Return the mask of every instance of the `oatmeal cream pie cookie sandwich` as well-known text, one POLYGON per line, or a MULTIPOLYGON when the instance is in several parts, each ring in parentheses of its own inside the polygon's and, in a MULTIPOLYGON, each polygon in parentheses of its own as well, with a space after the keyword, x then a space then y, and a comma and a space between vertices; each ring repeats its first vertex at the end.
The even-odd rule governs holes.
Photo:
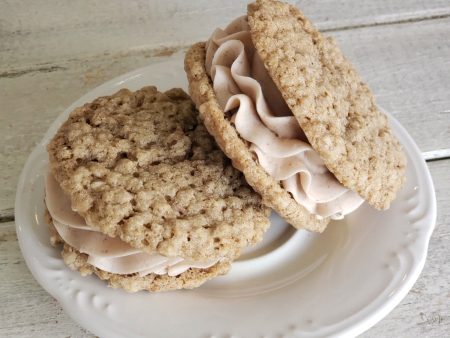
POLYGON ((377 107, 371 92, 331 38, 323 36, 297 8, 281 2, 270 0, 258 0, 248 6, 248 15, 236 19, 224 29, 216 29, 207 42, 194 44, 186 54, 185 69, 188 77, 190 93, 208 130, 236 167, 243 172, 247 181, 262 197, 264 203, 276 211, 294 227, 322 232, 331 219, 339 219, 358 208, 365 201, 377 209, 387 209, 404 181, 406 161, 402 148, 389 127, 387 118, 377 107))
POLYGON ((134 92, 124 89, 111 96, 101 97, 73 111, 48 145, 50 164, 45 186, 45 200, 52 244, 63 244, 62 257, 68 266, 84 275, 93 273, 113 287, 119 287, 131 292, 140 290, 159 291, 196 287, 209 279, 227 272, 232 261, 239 256, 241 249, 260 241, 269 224, 269 209, 262 204, 260 196, 249 187, 240 172, 232 167, 230 161, 219 149, 198 118, 198 113, 188 95, 180 89, 173 89, 163 93, 157 91, 155 87, 146 87, 134 92))

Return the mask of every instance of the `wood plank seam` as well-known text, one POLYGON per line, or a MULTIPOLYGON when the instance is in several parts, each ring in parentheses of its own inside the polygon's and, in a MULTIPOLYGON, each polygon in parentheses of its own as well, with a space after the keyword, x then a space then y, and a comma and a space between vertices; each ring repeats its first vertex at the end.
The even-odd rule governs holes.
MULTIPOLYGON (((71 64, 75 64, 87 60, 93 60, 104 54, 94 54, 88 55, 82 59, 80 58, 72 58, 65 61, 47 62, 44 64, 40 63, 23 67, 10 68, 6 70, 0 68, 0 79, 4 78, 9 79, 16 78, 34 73, 49 73, 59 71, 63 71, 69 69, 71 64)), ((186 45, 163 47, 145 49, 147 48, 132 49, 126 52, 122 51, 109 54, 111 58, 138 55, 145 53, 148 58, 153 58, 156 60, 172 56, 173 54, 182 50, 186 50, 192 45, 188 44, 186 45)))
POLYGON ((371 23, 365 24, 360 24, 345 26, 339 26, 332 28, 325 29, 321 29, 322 32, 333 32, 350 30, 364 28, 382 26, 413 23, 426 21, 433 20, 445 19, 450 17, 450 13, 446 14, 434 15, 429 16, 412 18, 380 22, 371 23))
POLYGON ((439 150, 435 150, 424 152, 423 151, 422 155, 427 162, 439 160, 448 159, 450 158, 450 149, 437 149, 439 150))
POLYGON ((10 209, 0 210, 0 223, 11 222, 9 221, 14 221, 14 209, 12 208, 8 208, 10 209))
POLYGON ((1 73, 0 74, 0 78, 13 78, 17 77, 31 73, 36 72, 48 73, 60 70, 64 70, 68 68, 67 67, 57 66, 59 65, 54 65, 52 66, 31 68, 20 70, 5 71, 1 73))

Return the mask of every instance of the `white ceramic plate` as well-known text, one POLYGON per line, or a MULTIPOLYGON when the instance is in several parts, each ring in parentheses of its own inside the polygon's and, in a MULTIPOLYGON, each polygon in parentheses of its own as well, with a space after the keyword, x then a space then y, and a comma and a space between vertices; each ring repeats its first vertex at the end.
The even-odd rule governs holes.
POLYGON ((228 275, 214 279, 196 290, 152 294, 143 292, 132 294, 106 287, 105 283, 93 277, 82 277, 64 266, 59 250, 50 246, 46 224, 43 219, 43 184, 47 163, 46 145, 60 125, 74 108, 99 96, 110 94, 123 87, 137 89, 146 85, 157 84, 160 89, 187 86, 181 54, 172 59, 151 65, 119 77, 96 88, 78 100, 58 117, 29 157, 21 175, 18 187, 15 207, 18 239, 26 262, 33 275, 43 288, 59 301, 66 312, 81 325, 95 334, 104 337, 279 337, 291 336, 312 337, 337 336, 356 336, 371 327, 389 313, 409 291, 418 277, 425 262, 428 244, 436 220, 436 201, 431 177, 417 147, 405 130, 395 119, 391 118, 391 126, 403 145, 408 157, 407 182, 388 211, 378 212, 365 204, 343 221, 333 222, 322 235, 294 230, 276 216, 272 216, 272 226, 263 243, 244 254, 228 275))

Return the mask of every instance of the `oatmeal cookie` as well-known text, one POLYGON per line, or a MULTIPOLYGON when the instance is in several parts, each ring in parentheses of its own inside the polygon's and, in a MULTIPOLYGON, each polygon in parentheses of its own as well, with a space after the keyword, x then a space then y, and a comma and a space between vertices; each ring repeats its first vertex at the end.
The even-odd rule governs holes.
POLYGON ((198 113, 189 96, 180 89, 173 89, 161 94, 155 87, 146 87, 135 92, 123 89, 113 95, 99 98, 73 111, 48 145, 51 172, 66 195, 70 197, 72 209, 84 218, 89 226, 111 237, 117 237, 134 247, 150 253, 158 253, 164 256, 188 258, 198 261, 221 258, 229 261, 238 256, 242 248, 260 241, 269 224, 269 209, 262 204, 260 196, 250 188, 240 172, 233 168, 229 160, 216 145, 198 118, 198 113))
POLYGON ((248 20, 254 45, 266 68, 307 137, 309 142, 322 158, 328 168, 343 185, 356 192, 370 204, 378 209, 387 209, 405 180, 406 157, 399 142, 390 129, 386 115, 376 105, 372 93, 351 64, 345 57, 333 39, 322 35, 302 13, 295 6, 272 0, 258 0, 248 6, 248 20))

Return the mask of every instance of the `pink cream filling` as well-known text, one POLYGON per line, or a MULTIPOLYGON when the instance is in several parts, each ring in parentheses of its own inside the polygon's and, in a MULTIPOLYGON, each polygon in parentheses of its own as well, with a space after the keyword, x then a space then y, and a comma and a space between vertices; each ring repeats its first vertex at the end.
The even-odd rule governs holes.
POLYGON ((71 209, 70 199, 66 196, 53 176, 49 172, 46 177, 45 194, 45 201, 57 232, 65 242, 79 251, 88 255, 88 263, 100 269, 111 273, 120 274, 131 274, 136 273, 143 276, 153 273, 160 275, 168 274, 170 276, 176 276, 184 272, 190 268, 207 268, 212 266, 218 262, 218 260, 213 260, 202 262, 195 262, 195 261, 178 257, 171 258, 160 255, 156 253, 151 254, 132 247, 118 238, 113 238, 96 231, 87 225, 85 221, 81 216, 71 209))
POLYGON ((216 29, 206 45, 206 58, 205 65, 207 72, 212 79, 215 93, 219 103, 225 112, 233 111, 232 120, 240 136, 251 144, 250 148, 256 155, 260 165, 290 193, 297 202, 319 218, 328 217, 335 219, 341 219, 356 209, 363 203, 363 199, 356 193, 344 187, 326 167, 322 160, 308 142, 296 119, 290 110, 270 77, 253 45, 246 16, 235 20, 223 30, 216 29))

